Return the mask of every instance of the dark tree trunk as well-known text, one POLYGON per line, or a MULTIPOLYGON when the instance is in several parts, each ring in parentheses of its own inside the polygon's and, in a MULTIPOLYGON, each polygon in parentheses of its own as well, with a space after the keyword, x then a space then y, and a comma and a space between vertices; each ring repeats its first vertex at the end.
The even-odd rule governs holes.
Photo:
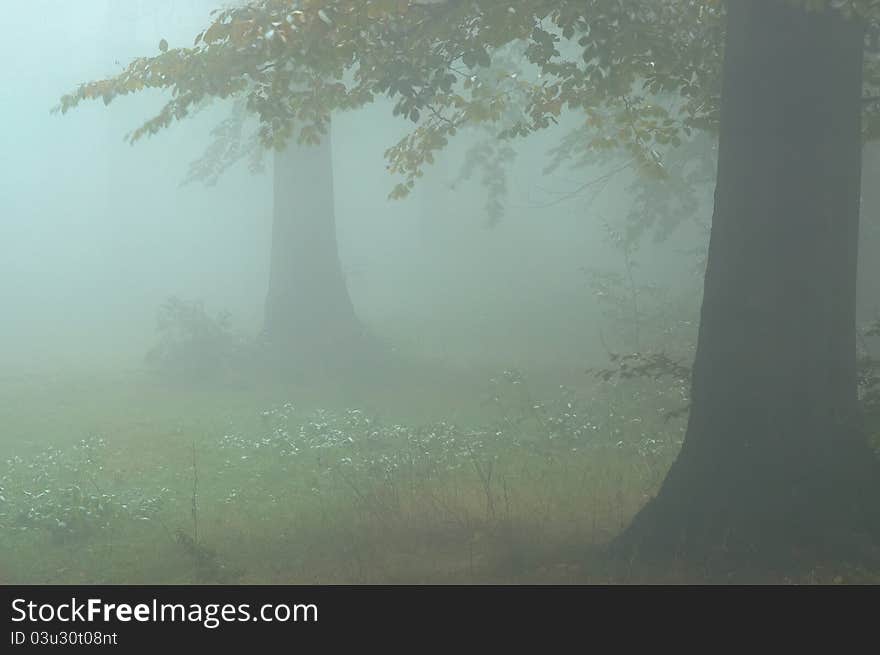
POLYGON ((831 11, 809 13, 774 0, 729 0, 722 100, 717 187, 697 350, 693 371, 691 412, 683 448, 657 495, 637 516, 617 542, 623 551, 649 556, 745 558, 751 563, 789 561, 793 554, 838 558, 868 551, 877 529, 877 460, 866 442, 857 401, 855 309, 861 154, 860 131, 863 33, 860 25, 831 11))
POLYGON ((282 351, 285 362, 292 365, 337 363, 343 361, 363 339, 363 329, 355 315, 338 255, 334 210, 331 141, 329 131, 318 146, 301 145, 293 141, 274 157, 274 210, 270 278, 265 310, 264 334, 274 351, 282 351))
POLYGON ((863 161, 864 168, 862 178, 864 184, 862 192, 862 219, 859 256, 859 283, 858 320, 862 325, 880 319, 880 189, 875 182, 880 178, 880 144, 875 142, 866 146, 863 161))

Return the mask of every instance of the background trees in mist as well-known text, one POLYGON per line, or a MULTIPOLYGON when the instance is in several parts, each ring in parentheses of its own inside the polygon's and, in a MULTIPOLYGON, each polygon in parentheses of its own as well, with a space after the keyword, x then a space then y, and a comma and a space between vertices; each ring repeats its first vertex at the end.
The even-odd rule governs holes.
POLYGON ((292 142, 274 153, 274 201, 271 263, 269 285, 265 311, 264 335, 277 357, 290 358, 286 365, 329 364, 339 366, 367 345, 365 331, 355 315, 340 262, 337 244, 335 213, 331 139, 329 128, 317 144, 299 144, 292 142))

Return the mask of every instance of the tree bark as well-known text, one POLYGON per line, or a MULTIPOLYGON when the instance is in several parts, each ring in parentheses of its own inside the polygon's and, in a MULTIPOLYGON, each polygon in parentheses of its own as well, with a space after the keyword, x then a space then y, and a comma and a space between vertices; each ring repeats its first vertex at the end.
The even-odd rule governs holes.
POLYGON ((691 413, 682 449, 656 497, 643 508, 617 542, 623 552, 689 559, 718 558, 789 564, 795 552, 808 558, 864 555, 878 533, 878 460, 866 441, 857 400, 855 315, 861 156, 862 26, 832 10, 808 12, 775 0, 729 0, 722 98, 717 186, 697 350, 693 371, 691 413))
POLYGON ((863 161, 863 169, 862 179, 864 184, 862 192, 862 222, 859 249, 859 277, 858 322, 863 325, 880 319, 880 191, 875 182, 880 174, 880 143, 871 143, 866 146, 863 161))
POLYGON ((269 288, 265 308, 264 333, 273 350, 281 350, 289 364, 323 364, 343 361, 363 337, 363 329, 355 315, 338 255, 334 209, 331 140, 329 130, 318 146, 301 145, 293 141, 274 156, 274 208, 269 288))

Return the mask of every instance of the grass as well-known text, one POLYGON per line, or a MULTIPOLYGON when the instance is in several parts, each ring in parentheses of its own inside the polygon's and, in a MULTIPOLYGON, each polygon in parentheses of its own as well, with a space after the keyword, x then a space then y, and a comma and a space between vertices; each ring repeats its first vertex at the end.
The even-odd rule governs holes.
MULTIPOLYGON (((302 385, 241 382, 211 389, 169 385, 139 373, 8 379, 0 385, 0 421, 4 460, 0 467, 0 583, 48 584, 329 583, 535 583, 678 582, 699 580, 699 573, 684 569, 632 575, 610 572, 596 555, 655 491, 679 448, 683 423, 662 418, 670 400, 660 391, 637 385, 598 385, 582 373, 572 388, 524 380, 515 370, 496 375, 432 370, 400 370, 383 378, 383 385, 328 380, 302 385)), ((837 571, 815 572, 813 581, 840 581, 837 571)))

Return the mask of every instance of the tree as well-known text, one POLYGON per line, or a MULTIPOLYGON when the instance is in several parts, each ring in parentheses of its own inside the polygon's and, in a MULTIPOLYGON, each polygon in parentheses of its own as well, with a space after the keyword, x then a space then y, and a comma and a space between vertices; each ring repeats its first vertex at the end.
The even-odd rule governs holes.
POLYGON ((674 549, 707 551, 721 544, 741 557, 754 559, 758 545, 764 555, 821 546, 837 556, 877 537, 880 469, 865 440, 856 393, 855 295, 860 184, 863 24, 830 10, 810 12, 783 4, 758 0, 729 2, 721 105, 718 178, 697 350, 693 371, 691 411, 684 446, 657 496, 636 518, 623 539, 674 549))
MULTIPOLYGON (((270 273, 262 336, 272 361, 289 370, 340 365, 351 358, 375 353, 376 345, 355 315, 339 259, 336 237, 333 182, 332 142, 329 119, 321 128, 326 133, 314 132, 307 143, 288 142, 273 148, 273 224, 270 259, 270 273)), ((243 102, 234 102, 228 117, 212 130, 213 141, 202 156, 191 164, 186 182, 200 181, 213 186, 231 165, 243 159, 249 159, 252 172, 262 172, 265 155, 257 140, 245 134, 248 115, 243 102)))
POLYGON ((264 334, 273 350, 281 349, 287 356, 287 364, 340 364, 340 359, 352 356, 351 349, 362 346, 363 330, 355 316, 338 256, 334 210, 331 137, 329 129, 317 145, 290 144, 274 154, 274 204, 270 277, 265 310, 264 334))
MULTIPOLYGON (((273 149, 273 220, 270 270, 262 336, 271 358, 285 369, 294 369, 335 366, 360 355, 367 346, 374 347, 375 342, 366 340, 366 331, 355 315, 340 263, 336 241, 333 193, 333 167, 329 117, 309 133, 306 143, 278 142, 273 149)), ((243 143, 242 133, 246 116, 240 105, 235 105, 228 119, 222 122, 214 132, 214 141, 203 156, 192 165, 187 181, 202 181, 213 185, 230 165, 250 155, 252 170, 261 168, 263 155, 251 144, 243 143)), ((159 50, 166 51, 168 46, 163 39, 159 50)))
POLYGON ((726 6, 709 0, 581 1, 528 0, 514 5, 486 0, 435 2, 310 0, 292 12, 284 3, 256 0, 243 9, 221 12, 193 47, 135 61, 117 78, 87 84, 61 100, 62 110, 93 97, 111 98, 147 86, 172 87, 175 96, 134 137, 160 130, 206 96, 243 95, 260 118, 266 145, 288 138, 296 124, 301 139, 309 139, 330 110, 358 107, 382 92, 396 98, 395 110, 415 123, 412 133, 387 151, 390 171, 405 178, 390 195, 405 195, 440 149, 465 125, 494 125, 501 140, 548 128, 564 110, 582 112, 585 127, 563 150, 571 154, 623 152, 645 173, 664 176, 664 156, 697 131, 720 134, 718 176, 688 430, 682 452, 659 492, 617 541, 620 552, 771 561, 801 549, 814 558, 824 553, 853 555, 877 544, 879 465, 866 443, 856 396, 855 353, 855 286, 861 143, 880 134, 877 102, 863 106, 862 94, 878 95, 880 72, 876 57, 863 62, 865 35, 874 43, 880 7, 866 0, 729 0, 726 6), (483 80, 475 72, 491 64, 494 54, 510 43, 520 43, 531 71, 483 80), (306 84, 291 92, 293 78, 306 84))
POLYGON ((863 323, 875 321, 880 317, 880 189, 870 181, 875 180, 880 173, 880 150, 877 143, 871 143, 866 147, 863 170, 862 215, 864 219, 860 227, 859 278, 859 320, 863 323))

